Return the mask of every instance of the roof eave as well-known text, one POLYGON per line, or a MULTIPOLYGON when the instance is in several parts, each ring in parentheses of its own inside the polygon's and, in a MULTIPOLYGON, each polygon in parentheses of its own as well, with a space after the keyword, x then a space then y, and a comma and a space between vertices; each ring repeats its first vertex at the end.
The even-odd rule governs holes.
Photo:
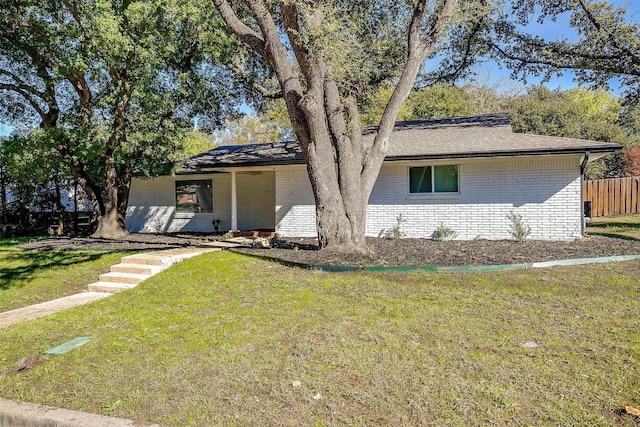
MULTIPOLYGON (((620 144, 608 144, 600 146, 589 146, 554 149, 526 150, 512 151, 484 151, 460 153, 427 154, 405 155, 389 155, 385 157, 385 161, 393 162, 398 161, 439 160, 452 159, 479 158, 507 157, 582 154, 587 151, 591 153, 600 153, 604 155, 617 151, 623 148, 620 144)), ((186 168, 175 173, 181 175, 222 172, 219 169, 226 169, 252 167, 265 167, 289 165, 302 165, 306 163, 301 159, 294 159, 292 160, 270 160, 246 162, 240 164, 234 163, 218 163, 201 167, 197 167, 192 169, 186 168)))
POLYGON ((584 154, 587 151, 591 153, 597 153, 610 154, 623 148, 621 145, 613 144, 605 147, 581 147, 562 149, 526 150, 516 151, 488 151, 460 153, 425 154, 411 155, 386 156, 384 161, 390 161, 435 160, 454 159, 477 158, 510 157, 532 156, 553 155, 584 154))

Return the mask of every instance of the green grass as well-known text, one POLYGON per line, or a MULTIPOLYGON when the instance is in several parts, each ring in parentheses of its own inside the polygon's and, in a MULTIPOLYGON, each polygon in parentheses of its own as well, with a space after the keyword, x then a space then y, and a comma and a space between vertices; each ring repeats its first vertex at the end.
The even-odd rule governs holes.
POLYGON ((598 217, 592 218, 592 222, 588 224, 587 229, 588 234, 602 235, 607 236, 612 236, 616 237, 621 236, 640 240, 640 214, 634 214, 630 215, 626 215, 603 217, 598 217))
POLYGON ((640 261, 498 273, 359 273, 337 274, 296 269, 228 252, 216 252, 188 260, 157 275, 132 290, 86 306, 0 330, 0 373, 12 369, 21 358, 43 351, 78 336, 94 336, 88 344, 21 373, 0 376, 0 397, 178 426, 345 425, 589 425, 594 426, 635 425, 639 422, 620 412, 625 405, 640 406, 640 261), (536 341, 538 348, 522 347, 525 341, 536 341))
POLYGON ((41 302, 84 291, 89 283, 97 281, 99 274, 109 271, 110 266, 117 263, 125 252, 91 251, 86 250, 54 251, 22 250, 15 245, 21 240, 11 239, 0 240, 0 312, 41 302))

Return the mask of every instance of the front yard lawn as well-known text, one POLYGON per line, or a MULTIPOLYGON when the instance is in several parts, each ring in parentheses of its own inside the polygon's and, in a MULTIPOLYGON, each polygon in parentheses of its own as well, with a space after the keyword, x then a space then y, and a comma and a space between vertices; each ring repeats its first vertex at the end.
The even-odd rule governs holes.
POLYGON ((633 238, 640 240, 640 214, 633 214, 629 215, 625 215, 604 217, 598 217, 592 218, 592 222, 588 224, 587 231, 589 234, 612 235, 620 235, 633 238))
POLYGON ((126 252, 77 250, 55 251, 24 250, 17 247, 13 240, 0 240, 0 312, 22 307, 81 292, 86 290, 88 284, 98 279, 99 274, 109 271, 110 266, 117 263, 126 252))
POLYGON ((640 407, 640 261, 493 273, 330 273, 292 268, 226 251, 203 255, 183 262, 155 276, 134 289, 88 305, 0 330, 0 392, 2 397, 176 426, 249 425, 315 425, 560 425, 637 426, 638 419, 624 413, 624 406, 640 407), (94 337, 88 344, 17 374, 1 374, 16 368, 21 360, 79 336, 94 337))

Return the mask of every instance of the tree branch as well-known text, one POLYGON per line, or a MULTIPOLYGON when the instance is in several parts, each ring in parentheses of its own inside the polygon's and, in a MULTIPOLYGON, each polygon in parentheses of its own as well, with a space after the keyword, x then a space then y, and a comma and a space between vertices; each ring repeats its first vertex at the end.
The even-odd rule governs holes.
MULTIPOLYGON (((15 83, 15 87, 28 92, 42 99, 46 96, 43 92, 39 91, 32 86, 29 85, 16 74, 4 69, 0 69, 0 74, 10 77, 15 83)), ((8 88, 4 90, 9 90, 8 88)))
POLYGON ((244 43, 248 45, 262 56, 266 56, 266 47, 264 38, 240 20, 226 0, 213 0, 214 5, 231 31, 244 43))
POLYGON ((18 94, 24 98, 36 111, 41 118, 45 117, 46 113, 40 106, 37 101, 33 98, 31 93, 24 88, 18 85, 8 84, 4 83, 0 83, 0 90, 4 90, 14 92, 18 94))
POLYGON ((614 33, 605 29, 591 11, 583 0, 578 0, 578 2, 588 19, 594 26, 596 30, 605 32, 607 36, 609 42, 617 49, 626 54, 627 58, 631 60, 634 65, 639 66, 640 64, 640 56, 636 52, 632 52, 628 47, 619 43, 614 33))
POLYGON ((426 0, 422 0, 415 6, 408 34, 408 50, 407 59, 400 78, 384 111, 373 144, 365 154, 362 171, 363 181, 369 193, 375 182, 381 164, 388 149, 391 134, 401 107, 409 95, 421 66, 426 58, 430 54, 438 40, 450 25, 454 11, 458 4, 459 0, 445 0, 437 14, 435 19, 422 40, 420 37, 422 24, 426 11, 426 0))
POLYGON ((275 99, 282 98, 282 91, 278 90, 270 89, 261 84, 254 79, 245 71, 244 67, 239 64, 234 63, 230 61, 225 65, 236 74, 249 90, 254 91, 258 93, 265 98, 271 99, 275 99))

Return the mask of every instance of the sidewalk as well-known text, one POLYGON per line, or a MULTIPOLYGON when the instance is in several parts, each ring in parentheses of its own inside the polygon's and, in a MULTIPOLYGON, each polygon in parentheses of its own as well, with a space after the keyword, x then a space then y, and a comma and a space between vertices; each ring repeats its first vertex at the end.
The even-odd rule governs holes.
POLYGON ((113 294, 105 292, 84 292, 78 294, 72 295, 57 299, 17 309, 0 313, 0 328, 2 328, 16 323, 41 317, 76 306, 99 300, 113 294))

